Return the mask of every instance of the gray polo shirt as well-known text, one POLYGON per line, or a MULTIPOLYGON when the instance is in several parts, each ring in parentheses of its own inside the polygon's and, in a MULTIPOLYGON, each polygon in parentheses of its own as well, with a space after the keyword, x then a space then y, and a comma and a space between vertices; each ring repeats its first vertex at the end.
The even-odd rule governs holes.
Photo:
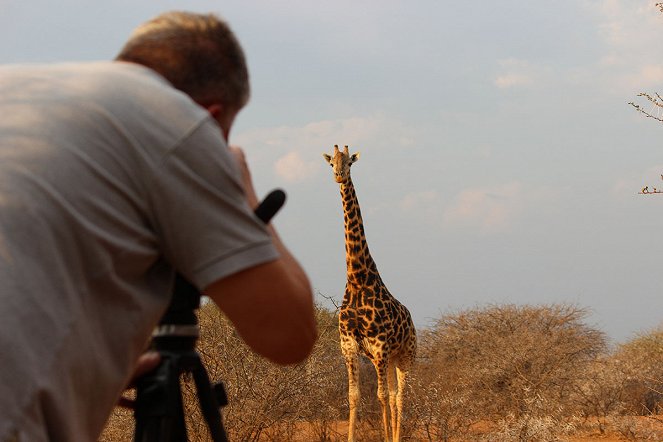
POLYGON ((175 268, 201 288, 230 274, 278 258, 265 227, 253 215, 244 198, 239 171, 223 139, 219 126, 205 111, 155 73, 140 66, 115 62, 0 67, 0 441, 15 434, 22 440, 95 440, 132 372, 136 358, 142 353, 154 326, 167 307, 175 268))

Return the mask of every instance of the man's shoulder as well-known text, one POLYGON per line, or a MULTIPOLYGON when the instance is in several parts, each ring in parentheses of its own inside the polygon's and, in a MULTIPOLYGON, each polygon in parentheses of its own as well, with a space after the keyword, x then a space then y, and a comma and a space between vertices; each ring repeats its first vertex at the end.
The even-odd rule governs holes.
MULTIPOLYGON (((52 126, 73 125, 80 134, 86 132, 93 138, 111 140, 121 140, 116 137, 118 130, 141 146, 159 151, 168 151, 194 130, 210 119, 209 113, 184 93, 176 89, 163 77, 149 68, 133 63, 114 61, 94 61, 88 62, 41 64, 31 64, 0 66, 0 114, 4 106, 13 109, 18 102, 30 107, 30 115, 46 119, 43 124, 52 126)), ((130 139, 121 137, 125 141, 130 139)))
POLYGON ((170 86, 167 80, 154 71, 146 67, 133 63, 114 61, 87 61, 83 62, 34 63, 10 64, 0 65, 0 71, 5 75, 12 76, 25 75, 29 77, 38 76, 43 77, 66 78, 74 76, 117 76, 121 77, 139 79, 155 82, 165 86, 170 86))
POLYGON ((0 88, 20 94, 21 98, 28 99, 34 102, 43 97, 43 91, 48 89, 50 99, 92 100, 111 101, 115 99, 145 100, 158 95, 181 101, 185 103, 191 100, 178 91, 163 77, 156 72, 146 67, 132 63, 112 61, 92 61, 90 62, 69 62, 45 64, 32 63, 9 65, 0 65, 0 88))
POLYGON ((119 61, 94 61, 90 62, 64 64, 60 65, 62 69, 69 69, 82 75, 104 76, 113 77, 131 82, 136 82, 175 91, 172 85, 161 75, 155 71, 145 66, 134 63, 119 61))
POLYGON ((187 95, 173 87, 165 78, 153 70, 141 65, 125 62, 114 61, 112 62, 93 62, 77 64, 71 67, 76 73, 81 89, 81 94, 103 108, 122 124, 140 131, 153 129, 165 135, 179 139, 209 117, 208 113, 187 95))

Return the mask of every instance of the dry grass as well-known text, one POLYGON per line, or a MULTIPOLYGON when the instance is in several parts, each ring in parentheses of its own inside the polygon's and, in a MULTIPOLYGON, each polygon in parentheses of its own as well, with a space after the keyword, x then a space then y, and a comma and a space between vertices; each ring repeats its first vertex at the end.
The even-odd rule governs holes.
MULTIPOLYGON (((597 426, 588 424, 579 428, 575 433, 569 436, 559 438, 559 442, 599 442, 648 441, 663 441, 663 415, 650 417, 636 416, 622 416, 611 419, 605 423, 605 430, 602 434, 597 426)), ((335 422, 315 423, 301 422, 290 426, 287 432, 287 440, 291 442, 341 442, 346 440, 348 427, 347 421, 333 421, 335 422)), ((129 411, 118 408, 111 418, 108 425, 99 441, 104 442, 117 442, 132 441, 133 419, 129 411)), ((450 442, 470 442, 487 440, 490 433, 496 428, 496 424, 488 422, 480 422, 472 426, 465 437, 450 438, 450 442)), ((373 422, 363 421, 359 423, 358 442, 371 442, 381 440, 379 430, 373 422)), ((258 438, 256 442, 265 442, 284 441, 284 429, 277 426, 265 432, 258 438)), ((403 441, 422 442, 430 440, 424 434, 416 434, 403 441)), ((191 440, 203 440, 194 438, 191 440)))

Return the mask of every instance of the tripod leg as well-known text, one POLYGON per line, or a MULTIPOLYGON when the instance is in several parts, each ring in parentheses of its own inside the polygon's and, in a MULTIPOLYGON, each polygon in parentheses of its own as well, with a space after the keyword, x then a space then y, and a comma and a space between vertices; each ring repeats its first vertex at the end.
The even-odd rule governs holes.
POLYGON ((209 427, 211 436, 214 442, 227 442, 228 440, 222 422, 222 418, 219 409, 219 405, 214 394, 207 372, 198 358, 198 363, 195 364, 191 371, 195 382, 200 404, 201 411, 209 427))
POLYGON ((181 442, 187 440, 186 427, 183 410, 178 364, 172 359, 166 358, 154 372, 140 379, 137 385, 137 396, 134 414, 136 423, 133 442, 181 442))

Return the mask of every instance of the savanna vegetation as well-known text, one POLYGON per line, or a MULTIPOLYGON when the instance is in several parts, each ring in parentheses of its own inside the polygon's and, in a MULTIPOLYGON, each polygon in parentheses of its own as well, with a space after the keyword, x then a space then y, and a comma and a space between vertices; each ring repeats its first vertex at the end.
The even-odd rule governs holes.
MULTIPOLYGON (((492 305, 443 315, 429 327, 419 330, 419 352, 407 392, 403 439, 415 441, 575 441, 611 437, 615 440, 663 440, 663 328, 649 331, 613 348, 609 347, 603 332, 586 325, 587 311, 572 305, 521 306, 509 305, 492 305)), ((223 409, 225 426, 232 441, 343 441, 346 437, 347 401, 346 397, 347 375, 339 349, 336 312, 323 308, 317 310, 320 337, 312 354, 305 363, 296 366, 278 367, 253 354, 241 341, 225 318, 213 304, 205 304, 200 310, 201 336, 199 350, 212 379, 224 381, 231 403, 223 409)), ((375 396, 376 382, 373 368, 367 359, 362 367, 362 398, 358 436, 361 441, 380 441, 380 407, 375 396)), ((118 408, 109 422, 101 441, 132 440, 133 419, 129 411, 118 408)), ((197 406, 191 381, 185 380, 183 384, 191 440, 208 440, 197 406)))

